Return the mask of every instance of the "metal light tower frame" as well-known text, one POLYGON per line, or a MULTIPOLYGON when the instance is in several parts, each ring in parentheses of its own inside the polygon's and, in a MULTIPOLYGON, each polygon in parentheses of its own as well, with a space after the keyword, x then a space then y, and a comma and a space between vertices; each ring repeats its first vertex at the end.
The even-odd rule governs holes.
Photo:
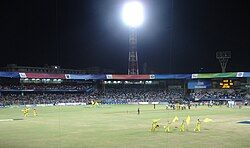
POLYGON ((143 23, 144 16, 143 14, 144 12, 142 3, 139 1, 132 0, 134 1, 129 1, 125 4, 124 4, 122 12, 122 16, 124 23, 130 27, 129 30, 129 49, 128 68, 128 74, 131 75, 138 75, 139 73, 138 63, 137 46, 137 42, 138 32, 137 28, 143 23))
POLYGON ((216 54, 216 58, 219 60, 222 72, 222 73, 226 72, 226 69, 228 61, 231 57, 231 51, 217 51, 216 54))
POLYGON ((135 75, 139 74, 138 62, 137 47, 137 34, 138 36, 137 28, 133 27, 132 26, 129 30, 129 51, 128 68, 128 74, 135 75))

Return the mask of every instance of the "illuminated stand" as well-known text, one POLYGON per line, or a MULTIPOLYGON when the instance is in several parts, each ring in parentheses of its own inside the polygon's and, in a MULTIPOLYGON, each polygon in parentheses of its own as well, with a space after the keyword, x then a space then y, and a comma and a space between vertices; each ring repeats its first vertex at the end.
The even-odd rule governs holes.
POLYGON ((144 17, 143 12, 143 7, 141 3, 137 1, 130 1, 124 5, 122 13, 122 17, 125 24, 130 27, 129 34, 129 50, 128 69, 128 74, 135 75, 139 74, 138 62, 137 47, 137 28, 141 25, 142 25, 144 17))

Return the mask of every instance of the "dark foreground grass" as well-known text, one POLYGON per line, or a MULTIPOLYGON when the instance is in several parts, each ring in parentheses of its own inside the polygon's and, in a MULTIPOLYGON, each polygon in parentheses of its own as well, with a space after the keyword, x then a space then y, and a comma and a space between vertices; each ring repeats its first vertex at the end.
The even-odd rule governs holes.
MULTIPOLYGON (((241 109, 236 108, 232 109, 224 107, 215 107, 211 108, 205 107, 200 107, 182 111, 165 110, 164 106, 157 105, 154 111, 152 105, 146 105, 140 106, 141 114, 137 116, 137 105, 112 105, 101 108, 89 108, 81 106, 73 107, 43 107, 37 108, 39 117, 30 116, 23 120, 9 121, 0 121, 0 148, 10 147, 14 148, 18 147, 23 148, 44 147, 49 148, 60 147, 80 147, 84 148, 93 147, 122 147, 133 148, 144 147, 200 147, 216 147, 235 148, 250 147, 250 125, 237 123, 238 121, 250 120, 250 107, 244 107, 241 109), (165 133, 163 127, 167 120, 172 120, 176 114, 180 120, 185 119, 187 115, 191 115, 191 123, 189 127, 189 131, 181 133, 174 127, 172 133, 165 133), (198 133, 193 132, 197 118, 203 119, 207 117, 213 119, 213 123, 202 123, 202 131, 198 133), (160 128, 155 133, 149 132, 152 119, 157 119, 160 118, 160 128)), ((18 119, 23 118, 21 108, 6 108, 0 110, 0 120, 7 119, 18 119)), ((180 122, 173 124, 173 127, 181 125, 180 122)))

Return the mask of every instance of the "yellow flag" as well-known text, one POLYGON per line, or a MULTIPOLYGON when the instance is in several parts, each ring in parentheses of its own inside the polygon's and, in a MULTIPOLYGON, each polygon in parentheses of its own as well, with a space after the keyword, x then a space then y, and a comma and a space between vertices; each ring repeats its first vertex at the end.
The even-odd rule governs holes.
POLYGON ((178 117, 176 115, 172 121, 173 122, 174 122, 178 121, 178 117))
POLYGON ((213 120, 209 118, 206 118, 202 121, 205 122, 212 122, 213 120))
POLYGON ((187 126, 188 125, 190 124, 190 120, 191 120, 190 116, 188 115, 186 119, 187 126))
POLYGON ((159 119, 156 119, 152 120, 152 122, 157 122, 161 120, 159 119))

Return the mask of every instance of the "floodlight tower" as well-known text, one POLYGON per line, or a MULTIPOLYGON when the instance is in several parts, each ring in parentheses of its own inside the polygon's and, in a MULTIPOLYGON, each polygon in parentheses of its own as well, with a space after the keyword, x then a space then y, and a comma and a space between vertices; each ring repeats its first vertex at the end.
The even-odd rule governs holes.
POLYGON ((138 62, 137 47, 137 38, 138 34, 137 30, 139 26, 143 23, 143 8, 142 4, 138 1, 130 1, 124 5, 122 13, 122 17, 125 24, 129 26, 129 50, 128 69, 128 74, 130 74, 134 75, 139 74, 138 62))
POLYGON ((226 68, 228 61, 231 57, 231 51, 217 51, 216 53, 216 57, 219 61, 221 66, 222 72, 222 73, 226 72, 226 68))

